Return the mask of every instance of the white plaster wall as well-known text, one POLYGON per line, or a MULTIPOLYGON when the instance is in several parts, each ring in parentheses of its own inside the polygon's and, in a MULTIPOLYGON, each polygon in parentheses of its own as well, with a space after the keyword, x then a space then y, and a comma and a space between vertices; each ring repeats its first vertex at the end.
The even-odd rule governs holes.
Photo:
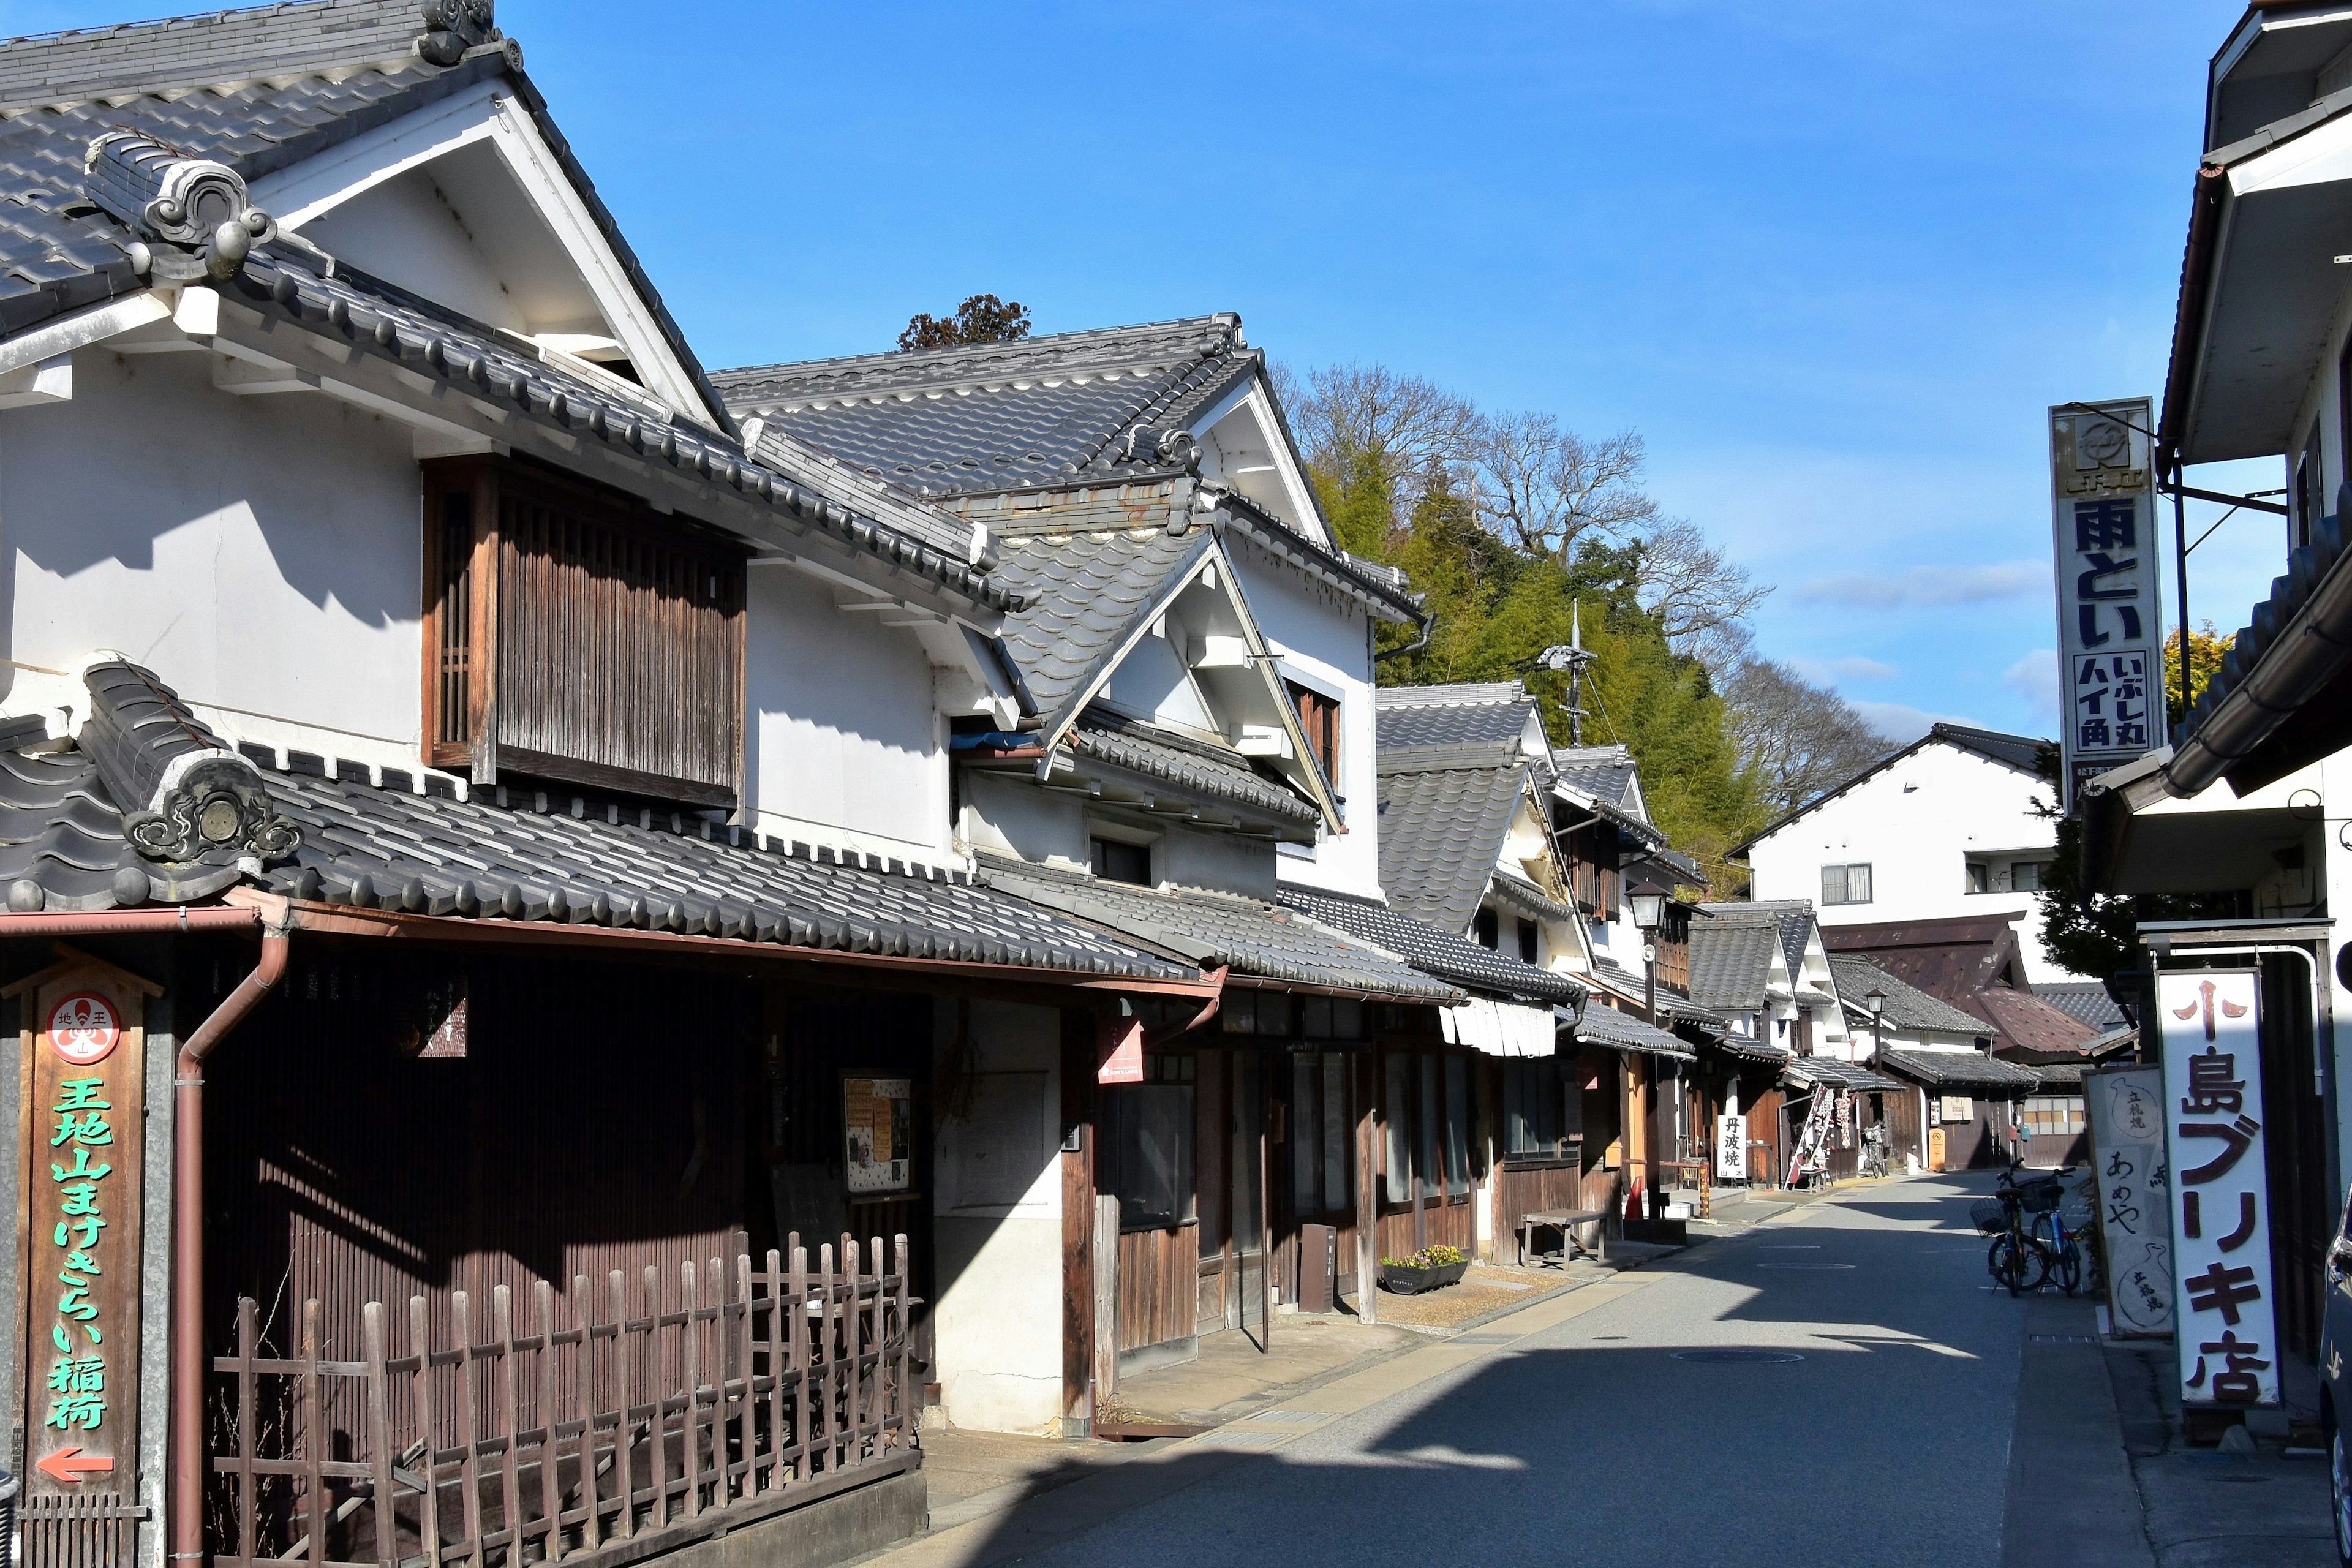
POLYGON ((1337 698, 1340 703, 1341 754, 1337 793, 1344 799, 1345 835, 1326 837, 1309 851, 1286 846, 1277 863, 1282 880, 1370 898, 1383 898, 1378 869, 1375 721, 1369 617, 1353 601, 1312 583, 1295 569, 1270 559, 1237 533, 1230 536, 1237 574, 1253 614, 1286 674, 1337 698))
POLYGON ((2034 814, 2031 803, 2049 793, 2041 781, 1950 745, 1933 743, 1757 841, 1750 854, 1753 900, 1811 899, 1826 927, 1964 916, 2005 915, 2012 919, 2029 984, 2079 978, 2056 965, 2041 942, 2039 899, 2032 893, 1967 893, 1965 861, 1969 852, 2046 849, 2055 844, 2055 824, 2034 814), (1868 904, 1820 905, 1822 866, 1867 861, 1873 868, 1873 900, 1868 904))
MULTIPOLYGON (((96 648, 115 647, 147 664, 231 734, 321 749, 352 759, 415 768, 420 731, 420 479, 407 428, 336 401, 309 394, 236 397, 212 387, 212 355, 197 353, 126 356, 100 348, 76 353, 71 401, 0 412, 0 647, 18 663, 64 669, 96 648)), ((0 667, 0 706, 16 714, 73 705, 76 724, 87 714, 88 695, 79 682, 0 667)))
POLYGON ((760 566, 750 573, 746 654, 750 738, 748 796, 762 832, 805 836, 944 858, 952 854, 944 726, 936 709, 929 658, 910 633, 839 610, 827 588, 789 569, 760 566))
POLYGON ((1167 882, 1273 900, 1277 891, 1277 855, 1271 843, 1176 826, 1169 830, 1162 843, 1161 877, 1167 882))
MULTIPOLYGON (((952 1426, 972 1429, 1054 1435, 1060 1420, 1062 1271, 1059 1153, 1059 1015, 1049 1008, 976 1000, 970 1004, 971 1039, 979 1068, 970 1114, 961 1121, 941 1116, 935 1137, 936 1196, 934 1231, 939 1260, 940 1299, 934 1321, 943 1411, 952 1426)), ((958 1009, 947 1003, 936 1009, 942 1047, 952 1042, 958 1009)))
POLYGON ((978 773, 967 770, 961 776, 961 833, 971 849, 1074 869, 1086 867, 1090 862, 1085 809, 1076 796, 1045 790, 1025 776, 978 773))

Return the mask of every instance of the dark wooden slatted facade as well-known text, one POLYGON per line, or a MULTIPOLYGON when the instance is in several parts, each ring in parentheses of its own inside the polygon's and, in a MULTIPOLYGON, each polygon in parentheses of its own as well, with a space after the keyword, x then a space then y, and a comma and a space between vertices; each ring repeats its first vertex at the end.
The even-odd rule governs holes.
POLYGON ((702 805, 734 805, 740 795, 743 733, 745 552, 731 542, 660 515, 629 498, 510 459, 469 457, 426 463, 425 544, 426 763, 436 766, 503 772, 702 805))

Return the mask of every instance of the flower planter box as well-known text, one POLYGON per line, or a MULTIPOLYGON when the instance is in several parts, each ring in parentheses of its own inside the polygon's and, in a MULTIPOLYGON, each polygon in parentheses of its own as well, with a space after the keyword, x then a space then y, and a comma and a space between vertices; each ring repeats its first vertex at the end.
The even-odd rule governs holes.
POLYGON ((1463 1278, 1468 1266, 1467 1261, 1427 1268, 1414 1268, 1384 1264, 1381 1266, 1380 1284, 1382 1289, 1398 1295, 1411 1296, 1453 1285, 1463 1278))

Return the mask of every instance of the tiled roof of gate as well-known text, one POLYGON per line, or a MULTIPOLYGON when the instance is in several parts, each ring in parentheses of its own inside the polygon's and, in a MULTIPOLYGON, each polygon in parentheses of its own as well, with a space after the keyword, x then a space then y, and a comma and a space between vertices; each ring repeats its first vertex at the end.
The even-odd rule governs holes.
POLYGON ((1460 996, 1454 985, 1426 976, 1381 947, 1276 904, 1235 895, 1191 889, 1150 889, 989 858, 982 861, 985 880, 1025 899, 1182 956, 1202 966, 1228 965, 1244 973, 1307 984, 1361 991, 1423 1002, 1449 1003, 1460 996))
MULTIPOLYGON (((304 900, 482 921, 541 921, 736 938, 750 942, 1153 979, 1189 978, 1193 971, 959 874, 792 844, 677 816, 653 814, 570 797, 488 790, 473 800, 454 799, 455 781, 435 776, 421 795, 414 776, 385 769, 378 785, 363 765, 243 746, 264 769, 268 792, 302 834, 295 853, 249 882, 304 900)), ((122 817, 89 755, 71 750, 45 755, 0 751, 0 886, 10 910, 91 910, 146 901, 142 861, 122 837, 122 817)))
POLYGON ((1585 987, 1570 976, 1540 968, 1416 921, 1383 904, 1362 899, 1286 886, 1278 896, 1286 906, 1400 954, 1426 973, 1489 993, 1574 1004, 1586 994, 1585 987))

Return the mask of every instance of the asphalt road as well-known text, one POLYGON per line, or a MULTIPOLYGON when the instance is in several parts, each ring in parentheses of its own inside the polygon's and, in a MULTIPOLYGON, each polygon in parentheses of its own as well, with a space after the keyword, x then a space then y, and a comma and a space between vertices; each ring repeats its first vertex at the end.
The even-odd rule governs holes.
POLYGON ((1970 1184, 1918 1178, 1800 1211, 1653 1268, 1665 1275, 1643 1289, 1497 1349, 1467 1366, 1319 1426, 1256 1417, 1267 1451, 1202 1458, 1202 1479, 1021 1559, 1042 1565, 1239 1565, 1566 1563, 1659 1568, 1931 1564, 1953 1568, 1997 1563, 2026 1305, 1993 1290, 1966 1212, 1970 1184), (1693 1353, 1767 1351, 1799 1359, 1723 1360, 1693 1353))

